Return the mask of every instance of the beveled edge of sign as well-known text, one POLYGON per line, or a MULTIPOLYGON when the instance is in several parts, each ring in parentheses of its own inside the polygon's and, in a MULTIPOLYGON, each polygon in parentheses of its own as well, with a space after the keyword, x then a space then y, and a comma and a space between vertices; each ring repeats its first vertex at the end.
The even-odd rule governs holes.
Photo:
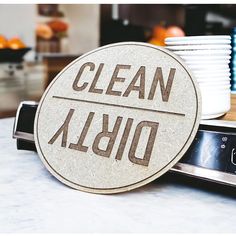
POLYGON ((119 43, 116 43, 103 46, 88 52, 79 57, 66 66, 53 80, 49 85, 43 94, 40 100, 35 117, 34 127, 35 143, 38 154, 41 160, 47 169, 52 175, 63 183, 75 189, 80 190, 85 192, 103 194, 111 194, 129 191, 147 184, 151 182, 159 177, 165 173, 173 166, 177 163, 188 149, 192 142, 197 132, 200 123, 201 115, 201 107, 202 103, 201 100, 201 96, 197 81, 195 77, 184 61, 181 58, 170 51, 162 47, 155 46, 147 43, 133 42, 123 42, 119 43), (38 118, 40 114, 41 107, 43 104, 44 100, 52 86, 61 75, 75 63, 80 60, 89 55, 108 48, 120 46, 124 45, 129 45, 142 46, 152 48, 163 52, 172 57, 178 63, 183 67, 191 79, 195 92, 197 104, 196 105, 197 108, 196 111, 194 124, 192 129, 187 140, 181 149, 171 161, 160 170, 154 174, 140 181, 133 183, 129 185, 116 188, 93 188, 80 185, 69 180, 65 178, 61 175, 49 164, 42 151, 39 143, 38 134, 38 118))

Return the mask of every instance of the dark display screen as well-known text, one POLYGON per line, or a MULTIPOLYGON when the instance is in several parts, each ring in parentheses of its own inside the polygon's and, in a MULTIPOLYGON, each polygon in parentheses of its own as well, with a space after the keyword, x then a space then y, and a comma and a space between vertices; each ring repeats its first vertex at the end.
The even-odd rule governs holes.
POLYGON ((197 134, 191 146, 180 162, 189 164, 210 169, 212 169, 236 174, 236 134, 224 133, 211 130, 202 130, 200 129, 197 134))

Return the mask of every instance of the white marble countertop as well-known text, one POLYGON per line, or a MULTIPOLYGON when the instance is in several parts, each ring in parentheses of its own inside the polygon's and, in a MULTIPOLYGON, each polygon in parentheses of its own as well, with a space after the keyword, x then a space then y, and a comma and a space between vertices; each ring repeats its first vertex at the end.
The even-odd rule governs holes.
MULTIPOLYGON (((37 233, 62 233, 83 232, 112 233, 133 232, 137 233, 162 232, 180 232, 192 233, 201 232, 205 233, 218 232, 236 233, 236 198, 234 194, 220 191, 206 187, 202 187, 202 183, 196 186, 186 183, 174 175, 162 178, 146 186, 131 192, 113 195, 98 195, 81 192, 70 188, 62 184, 48 173, 41 162, 36 153, 28 151, 16 151, 16 141, 11 138, 12 134, 13 118, 9 119, 0 119, 0 233, 12 232, 17 233, 24 233, 28 232, 37 233)), ((195 183, 195 179, 189 182, 195 183)))

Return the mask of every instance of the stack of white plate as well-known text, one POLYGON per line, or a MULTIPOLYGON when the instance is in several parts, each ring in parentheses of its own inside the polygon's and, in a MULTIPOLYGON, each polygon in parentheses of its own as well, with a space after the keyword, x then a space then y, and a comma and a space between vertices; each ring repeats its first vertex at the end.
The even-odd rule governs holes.
POLYGON ((221 116, 230 110, 230 70, 229 66, 231 50, 231 36, 189 36, 187 37, 178 37, 166 38, 165 42, 167 46, 165 47, 172 51, 183 59, 195 76, 199 84, 202 97, 202 119, 212 119, 221 116))

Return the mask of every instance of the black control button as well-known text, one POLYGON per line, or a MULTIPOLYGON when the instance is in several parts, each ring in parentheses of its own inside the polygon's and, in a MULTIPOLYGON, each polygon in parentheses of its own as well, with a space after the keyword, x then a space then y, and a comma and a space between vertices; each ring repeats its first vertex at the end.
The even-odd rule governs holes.
MULTIPOLYGON (((34 120, 38 104, 23 103, 21 107, 20 108, 17 121, 16 128, 15 132, 22 132, 26 133, 31 134, 33 135, 34 131, 34 120)), ((33 144, 33 139, 30 143, 30 141, 23 140, 22 138, 18 137, 17 140, 17 149, 22 150, 31 150, 36 151, 36 148, 34 142, 33 144)))
POLYGON ((228 159, 229 159, 228 162, 227 170, 226 171, 230 173, 236 174, 236 146, 232 148, 231 151, 230 155, 228 159))
POLYGON ((231 152, 231 163, 236 166, 236 148, 233 148, 231 152))
POLYGON ((37 105, 35 104, 23 104, 20 110, 19 116, 18 118, 17 129, 15 130, 20 131, 33 134, 34 132, 34 120, 37 109, 37 105))

